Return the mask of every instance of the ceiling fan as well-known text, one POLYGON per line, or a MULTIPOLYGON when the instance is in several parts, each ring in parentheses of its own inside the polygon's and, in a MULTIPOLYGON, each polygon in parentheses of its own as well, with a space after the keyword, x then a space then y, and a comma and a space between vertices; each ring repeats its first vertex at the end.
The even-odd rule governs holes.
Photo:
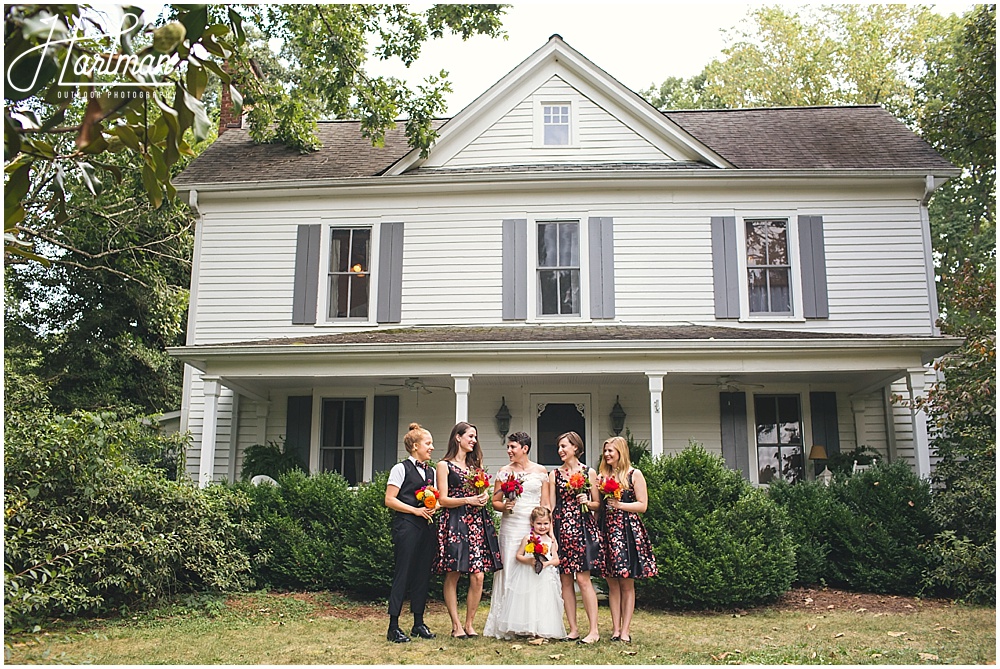
POLYGON ((713 386, 717 388, 721 391, 730 392, 738 392, 748 387, 757 388, 764 388, 762 384, 747 383, 738 381, 727 375, 716 377, 715 383, 695 383, 691 385, 700 386, 713 386))
POLYGON ((419 377, 409 377, 396 384, 384 383, 378 384, 381 386, 402 389, 406 389, 416 393, 431 394, 433 389, 443 389, 450 390, 451 388, 447 386, 425 384, 419 377))

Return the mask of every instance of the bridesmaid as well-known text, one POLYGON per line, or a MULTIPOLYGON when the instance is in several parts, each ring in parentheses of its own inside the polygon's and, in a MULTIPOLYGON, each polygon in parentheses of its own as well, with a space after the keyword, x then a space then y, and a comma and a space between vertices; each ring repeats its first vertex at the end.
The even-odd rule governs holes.
POLYGON ((434 566, 435 573, 444 574, 443 594, 452 625, 452 637, 463 639, 480 636, 475 632, 474 619, 481 599, 485 574, 503 569, 500 550, 490 511, 484 508, 490 500, 491 493, 488 489, 477 495, 467 489, 466 476, 482 465, 482 452, 478 443, 476 426, 460 421, 452 430, 445 456, 437 465, 437 485, 440 496, 439 503, 444 509, 438 525, 438 552, 434 566), (463 625, 458 615, 457 586, 460 574, 469 574, 466 617, 463 625))
POLYGON ((622 491, 621 498, 609 497, 602 501, 604 508, 602 528, 606 562, 605 575, 608 585, 608 596, 612 619, 612 641, 631 643, 630 628, 635 606, 635 578, 652 578, 658 573, 650 539, 639 515, 647 510, 648 501, 647 486, 642 472, 631 466, 627 441, 619 436, 605 440, 600 471, 602 479, 616 479, 622 491))
POLYGON ((557 439, 558 454, 563 464, 549 475, 550 500, 554 500, 553 512, 555 535, 559 548, 561 561, 559 567, 564 606, 570 628, 567 640, 589 645, 599 640, 598 621, 598 604, 595 590, 590 579, 591 575, 602 576, 604 565, 603 548, 595 512, 600 508, 596 472, 579 461, 579 456, 584 450, 583 440, 577 432, 566 432, 557 439), (578 630, 574 580, 581 593, 589 627, 587 636, 581 639, 578 630), (566 487, 571 475, 580 473, 588 477, 589 484, 586 491, 578 494, 566 487), (584 505, 590 510, 586 513, 580 508, 584 505))

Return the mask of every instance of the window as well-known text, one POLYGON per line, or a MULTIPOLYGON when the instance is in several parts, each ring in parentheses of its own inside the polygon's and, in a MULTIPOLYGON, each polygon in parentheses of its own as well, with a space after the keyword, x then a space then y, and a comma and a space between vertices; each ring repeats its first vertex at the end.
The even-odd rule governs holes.
POLYGON ((790 285, 791 281, 791 271, 788 240, 788 221, 784 219, 747 219, 745 223, 746 237, 746 251, 749 309, 750 314, 791 314, 792 310, 790 285))
POLYGON ((320 459, 320 471, 325 472, 337 472, 344 476, 350 485, 357 485, 362 479, 363 473, 364 449, 365 399, 323 399, 320 459))
POLYGON ((580 221, 550 221, 537 223, 537 237, 538 259, 537 265, 538 281, 538 309, 540 315, 581 315, 580 234, 580 221))
POLYGON ((367 319, 369 315, 370 261, 371 232, 370 228, 332 228, 331 233, 328 294, 328 319, 345 319, 350 318, 367 319))
POLYGON ((569 104, 543 105, 542 113, 543 119, 543 144, 547 146, 565 146, 570 144, 570 123, 571 117, 569 104))
POLYGON ((754 397, 754 411, 759 483, 766 484, 776 479, 793 482, 803 479, 804 469, 800 404, 798 395, 759 395, 754 397))

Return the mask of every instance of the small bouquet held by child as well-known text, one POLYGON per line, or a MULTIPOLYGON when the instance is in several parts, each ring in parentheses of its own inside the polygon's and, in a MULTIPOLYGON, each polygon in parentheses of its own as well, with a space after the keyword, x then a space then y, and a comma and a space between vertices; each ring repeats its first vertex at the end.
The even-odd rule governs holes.
POLYGON ((525 554, 534 555, 534 570, 536 574, 540 574, 544 567, 544 563, 548 552, 548 546, 541 541, 541 537, 533 533, 529 537, 524 549, 525 554))
MULTIPOLYGON (((520 497, 523 492, 523 486, 524 476, 513 472, 509 472, 506 479, 500 483, 500 490, 505 500, 510 501, 515 501, 520 497)), ((512 510, 508 510, 507 513, 512 513, 512 510)))
MULTIPOLYGON (((576 472, 570 476, 566 484, 566 488, 576 496, 582 494, 589 494, 590 481, 588 475, 582 472, 576 472)), ((590 509, 587 503, 581 503, 581 513, 588 513, 590 509)))

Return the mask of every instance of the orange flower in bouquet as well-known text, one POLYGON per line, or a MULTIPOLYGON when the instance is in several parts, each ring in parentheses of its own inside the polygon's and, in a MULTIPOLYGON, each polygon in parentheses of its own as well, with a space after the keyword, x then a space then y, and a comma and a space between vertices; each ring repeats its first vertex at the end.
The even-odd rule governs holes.
POLYGON ((490 475, 482 468, 476 468, 468 473, 466 477, 466 485, 473 495, 479 495, 489 488, 490 484, 490 475))
POLYGON ((610 478, 601 477, 599 480, 599 491, 605 499, 614 498, 620 500, 622 495, 622 487, 618 481, 614 478, 610 478))
MULTIPOLYGON (((565 487, 574 494, 574 496, 584 493, 589 494, 589 489, 590 483, 589 478, 584 472, 576 472, 570 476, 565 487)), ((589 506, 585 503, 581 503, 581 512, 586 513, 590 511, 589 506)))
POLYGON ((530 534, 524 550, 526 554, 534 556, 535 561, 534 566, 534 570, 536 574, 541 572, 544 567, 544 561, 548 551, 548 546, 542 542, 540 537, 534 534, 530 534))
MULTIPOLYGON (((426 485, 418 490, 416 493, 416 499, 420 502, 427 508, 433 510, 437 508, 440 495, 438 490, 433 485, 426 485)), ((429 523, 434 521, 428 519, 429 523)))

